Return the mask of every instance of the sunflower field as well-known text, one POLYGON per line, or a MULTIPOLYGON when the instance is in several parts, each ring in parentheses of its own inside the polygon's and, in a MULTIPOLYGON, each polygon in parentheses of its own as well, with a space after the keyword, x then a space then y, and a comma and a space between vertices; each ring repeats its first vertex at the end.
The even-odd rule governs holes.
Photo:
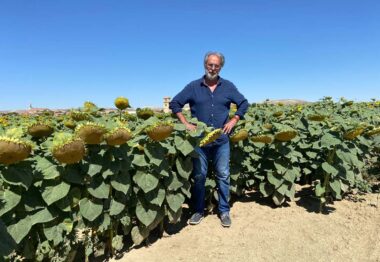
MULTIPOLYGON (((177 223, 181 217, 183 204, 188 203, 191 196, 192 157, 197 157, 194 148, 211 142, 221 134, 220 130, 213 130, 187 115, 188 119, 198 127, 195 131, 189 131, 170 113, 156 113, 148 108, 137 109, 136 114, 128 114, 125 109, 129 107, 129 100, 120 96, 114 101, 118 110, 107 112, 90 102, 85 102, 83 107, 71 110, 60 116, 48 110, 35 115, 0 114, 0 233, 2 237, 0 244, 0 260, 11 261, 33 260, 38 261, 72 261, 81 254, 86 260, 99 256, 112 256, 123 250, 125 243, 129 241, 138 246, 155 230, 163 232, 167 223, 177 223)), ((309 184, 320 203, 320 211, 334 201, 353 191, 370 192, 374 183, 380 182, 380 101, 354 103, 343 99, 335 103, 329 96, 317 102, 299 105, 267 104, 252 104, 243 120, 239 121, 230 137, 231 149, 231 193, 237 197, 253 190, 270 199, 278 206, 284 205, 295 198, 297 184, 309 184)), ((217 197, 216 179, 211 169, 206 182, 206 200, 210 210, 217 197)), ((232 118, 236 108, 232 108, 230 114, 232 118)))

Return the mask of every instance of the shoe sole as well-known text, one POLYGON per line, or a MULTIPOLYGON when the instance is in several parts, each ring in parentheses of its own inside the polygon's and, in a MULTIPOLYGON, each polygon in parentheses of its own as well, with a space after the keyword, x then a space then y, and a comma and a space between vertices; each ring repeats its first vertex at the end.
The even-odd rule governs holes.
POLYGON ((221 223, 223 227, 230 227, 232 225, 230 224, 225 224, 221 223))
POLYGON ((203 217, 197 222, 193 222, 189 221, 189 224, 192 225, 196 225, 200 223, 203 219, 205 217, 203 217))

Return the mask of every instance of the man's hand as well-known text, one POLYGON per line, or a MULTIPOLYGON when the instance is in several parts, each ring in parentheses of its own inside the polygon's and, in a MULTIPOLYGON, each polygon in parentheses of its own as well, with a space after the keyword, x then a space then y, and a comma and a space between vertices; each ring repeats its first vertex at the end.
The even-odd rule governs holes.
POLYGON ((191 131, 195 131, 197 127, 194 125, 190 123, 186 123, 185 126, 187 130, 191 131))
POLYGON ((176 114, 178 118, 185 126, 187 130, 192 131, 196 130, 196 126, 188 122, 187 121, 185 117, 182 113, 183 112, 180 112, 176 113, 176 114))
POLYGON ((238 118, 237 117, 233 117, 229 122, 224 125, 223 130, 224 133, 227 134, 231 133, 231 132, 233 128, 236 124, 238 122, 238 118))

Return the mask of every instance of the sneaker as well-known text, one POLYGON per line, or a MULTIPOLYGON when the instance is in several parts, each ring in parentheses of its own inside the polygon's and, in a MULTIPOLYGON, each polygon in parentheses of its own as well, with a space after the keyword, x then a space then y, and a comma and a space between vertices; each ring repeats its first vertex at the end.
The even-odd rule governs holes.
POLYGON ((189 220, 189 224, 191 225, 195 225, 199 224, 204 217, 203 214, 199 213, 194 213, 189 220))
POLYGON ((231 221, 230 216, 228 212, 221 214, 220 217, 221 223, 223 227, 230 227, 231 225, 231 221))

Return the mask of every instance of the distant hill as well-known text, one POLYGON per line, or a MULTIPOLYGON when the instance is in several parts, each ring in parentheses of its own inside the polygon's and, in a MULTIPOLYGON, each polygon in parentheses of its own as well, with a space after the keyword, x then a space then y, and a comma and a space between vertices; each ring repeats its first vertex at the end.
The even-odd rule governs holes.
MULTIPOLYGON (((65 114, 71 110, 76 110, 76 108, 66 109, 59 109, 39 108, 29 108, 31 109, 19 110, 8 110, 0 111, 0 115, 5 114, 13 113, 17 114, 34 115, 41 113, 45 111, 50 111, 57 115, 65 114)), ((115 108, 99 108, 99 110, 107 113, 117 111, 117 109, 115 108)), ((153 111, 157 112, 161 112, 163 109, 159 107, 150 107, 153 111)), ((129 108, 125 110, 132 114, 136 113, 136 109, 134 108, 129 108)))
POLYGON ((276 104, 281 103, 285 105, 290 105, 305 104, 312 103, 304 100, 294 99, 279 99, 277 100, 266 100, 261 103, 276 104))
MULTIPOLYGON (((71 110, 72 109, 58 109, 38 108, 28 108, 30 109, 22 110, 8 110, 0 111, 0 115, 3 114, 11 113, 24 114, 36 114, 40 113, 44 111, 52 111, 56 114, 63 114, 71 110)), ((290 105, 305 104, 312 103, 307 101, 298 99, 279 99, 277 100, 266 100, 262 102, 258 102, 261 103, 276 104, 281 103, 285 105, 290 105)), ((152 109, 156 112, 160 112, 165 109, 160 107, 146 106, 152 109)), ((109 112, 113 111, 117 111, 117 109, 115 108, 102 108, 102 111, 109 112)), ((127 109, 128 112, 134 114, 136 109, 132 108, 127 109)))

